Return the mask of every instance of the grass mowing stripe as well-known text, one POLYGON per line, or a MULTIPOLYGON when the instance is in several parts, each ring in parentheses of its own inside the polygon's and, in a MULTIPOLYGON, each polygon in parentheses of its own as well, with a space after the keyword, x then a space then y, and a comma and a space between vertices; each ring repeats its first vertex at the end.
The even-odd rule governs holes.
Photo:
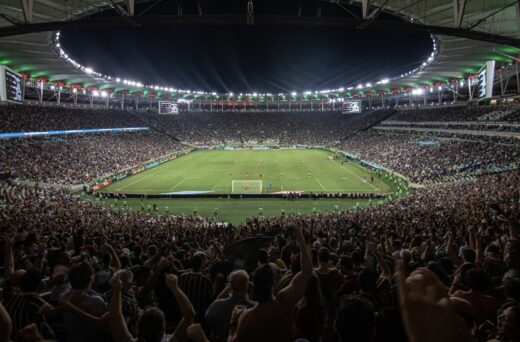
MULTIPOLYGON (((118 188, 118 190, 122 190, 130 186, 142 181, 143 180, 151 176, 152 176, 156 175, 154 173, 150 173, 150 174, 140 178, 135 181, 128 184, 122 187, 118 188)), ((156 171, 156 173, 159 172, 161 171, 156 171)))
POLYGON ((334 191, 345 193, 360 193, 387 192, 392 185, 383 182, 380 190, 371 183, 358 182, 363 177, 367 178, 372 175, 369 171, 355 163, 348 163, 344 168, 338 163, 330 163, 329 159, 333 154, 323 150, 312 150, 280 149, 267 151, 249 150, 209 150, 197 151, 163 164, 154 169, 124 179, 108 186, 100 191, 113 192, 122 189, 129 193, 161 194, 171 191, 206 191, 211 189, 216 193, 225 195, 231 191, 231 179, 262 179, 264 193, 283 191, 298 191, 311 192, 334 191), (266 186, 272 182, 271 190, 266 186), (347 172, 348 178, 344 177, 347 172))

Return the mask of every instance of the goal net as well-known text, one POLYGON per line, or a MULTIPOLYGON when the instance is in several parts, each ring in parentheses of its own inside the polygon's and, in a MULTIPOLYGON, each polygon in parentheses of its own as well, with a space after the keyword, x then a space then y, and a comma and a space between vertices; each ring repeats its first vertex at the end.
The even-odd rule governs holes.
POLYGON ((262 193, 262 180, 232 180, 232 193, 235 194, 258 194, 262 193))

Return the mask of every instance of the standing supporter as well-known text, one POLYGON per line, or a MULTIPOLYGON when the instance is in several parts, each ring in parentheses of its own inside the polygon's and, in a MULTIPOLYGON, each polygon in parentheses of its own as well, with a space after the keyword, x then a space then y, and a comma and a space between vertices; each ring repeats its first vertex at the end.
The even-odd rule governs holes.
POLYGON ((231 293, 226 297, 215 300, 208 308, 205 314, 205 320, 210 332, 209 334, 211 341, 219 342, 223 342, 227 341, 231 316, 233 309, 237 306, 247 309, 253 307, 256 303, 250 300, 248 295, 249 287, 249 275, 243 270, 237 270, 230 273, 229 285, 223 292, 222 296, 231 291, 231 293))
POLYGON ((302 231, 300 227, 294 227, 294 238, 297 240, 301 250, 300 258, 301 266, 301 270, 292 280, 289 286, 280 291, 275 298, 272 293, 274 283, 274 273, 272 268, 267 264, 260 266, 255 272, 253 277, 254 289, 254 298, 258 303, 254 308, 245 310, 235 308, 234 313, 231 318, 230 327, 230 340, 235 342, 240 341, 287 341, 291 340, 293 333, 292 328, 293 324, 291 314, 295 304, 301 299, 307 286, 307 283, 312 273, 312 264, 302 231))

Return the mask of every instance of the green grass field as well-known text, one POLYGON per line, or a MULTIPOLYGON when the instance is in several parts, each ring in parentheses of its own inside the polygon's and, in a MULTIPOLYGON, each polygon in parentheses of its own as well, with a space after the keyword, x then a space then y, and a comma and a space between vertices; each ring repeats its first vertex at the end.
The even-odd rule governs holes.
MULTIPOLYGON (((358 205, 362 207, 369 205, 369 200, 343 199, 300 199, 293 201, 276 198, 263 198, 259 199, 253 198, 236 199, 218 198, 211 199, 205 198, 178 198, 174 199, 163 198, 159 199, 148 199, 144 201, 145 205, 145 211, 151 210, 156 203, 158 209, 157 214, 163 215, 167 214, 188 215, 193 215, 195 210, 198 215, 206 217, 213 217, 217 213, 217 220, 234 224, 244 223, 247 218, 259 216, 261 207, 263 216, 268 217, 282 216, 282 209, 286 215, 317 212, 318 213, 350 210, 358 205)), ((138 213, 141 209, 141 200, 136 198, 127 198, 125 208, 123 200, 107 199, 103 200, 103 204, 119 210, 131 210, 138 213)), ((376 204, 383 200, 371 200, 372 204, 376 204)), ((90 196, 91 199, 100 202, 98 198, 94 199, 90 196)))
POLYGON ((374 182, 364 182, 364 178, 370 179, 371 173, 360 165, 352 162, 345 162, 343 166, 341 160, 331 160, 332 153, 324 150, 288 150, 212 150, 196 151, 139 174, 129 177, 105 187, 102 191, 132 194, 164 194, 184 192, 225 194, 232 193, 232 180, 262 180, 262 193, 286 191, 333 193, 388 193, 391 189, 389 185, 375 177, 374 182))
MULTIPOLYGON (((198 193, 210 193, 223 195, 219 198, 152 198, 144 200, 144 210, 148 211, 157 204, 157 214, 196 214, 208 217, 216 216, 218 220, 235 224, 243 222, 249 217, 259 216, 260 212, 265 216, 280 216, 283 210, 287 215, 304 213, 348 210, 358 206, 365 206, 370 203, 377 204, 382 200, 336 199, 310 199, 305 195, 300 199, 293 201, 277 198, 258 198, 228 199, 226 195, 232 191, 232 180, 246 180, 248 174, 250 180, 262 180, 263 185, 262 192, 267 193, 283 191, 294 191, 330 193, 389 193, 395 191, 396 185, 379 178, 358 164, 346 161, 342 166, 341 160, 331 160, 332 153, 324 150, 302 150, 283 149, 266 151, 252 150, 206 150, 193 152, 144 172, 124 179, 105 187, 100 191, 133 194, 198 193), (365 176, 369 181, 372 174, 375 182, 363 182, 365 176), (273 183, 270 190, 268 183, 273 183)), ((103 204, 120 210, 141 211, 143 206, 140 198, 129 198, 124 201, 111 199, 103 200, 103 204)))

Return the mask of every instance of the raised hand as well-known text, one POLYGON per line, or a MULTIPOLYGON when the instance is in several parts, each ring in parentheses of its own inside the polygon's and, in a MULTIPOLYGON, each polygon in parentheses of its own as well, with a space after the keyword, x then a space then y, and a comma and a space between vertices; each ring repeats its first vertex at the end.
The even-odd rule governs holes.
POLYGON ((445 287, 439 279, 430 271, 426 269, 421 269, 414 272, 407 278, 404 263, 398 261, 396 265, 398 276, 398 284, 400 305, 403 316, 403 322, 410 342, 421 342, 454 341, 459 342, 472 341, 471 336, 469 331, 452 307, 445 287))
POLYGON ((119 274, 115 274, 109 281, 110 286, 113 288, 113 291, 121 291, 122 285, 119 274))
POLYGON ((167 273, 166 275, 165 273, 165 284, 166 284, 168 288, 173 289, 178 287, 178 278, 176 275, 167 273))

